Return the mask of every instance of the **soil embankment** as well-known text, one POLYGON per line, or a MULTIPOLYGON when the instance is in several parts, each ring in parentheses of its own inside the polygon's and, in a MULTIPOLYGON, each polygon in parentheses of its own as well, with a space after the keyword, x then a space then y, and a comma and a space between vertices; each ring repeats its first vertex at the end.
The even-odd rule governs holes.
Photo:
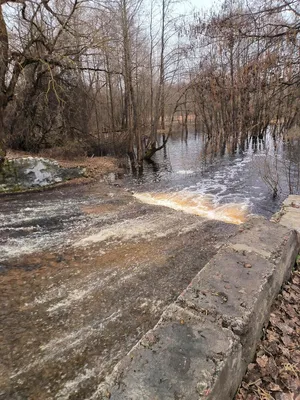
POLYGON ((49 157, 45 154, 34 155, 24 152, 8 151, 5 163, 0 173, 0 194, 18 193, 32 191, 39 191, 55 187, 69 186, 85 184, 95 181, 114 181, 125 174, 124 163, 117 159, 112 157, 78 157, 71 160, 60 157, 49 157))

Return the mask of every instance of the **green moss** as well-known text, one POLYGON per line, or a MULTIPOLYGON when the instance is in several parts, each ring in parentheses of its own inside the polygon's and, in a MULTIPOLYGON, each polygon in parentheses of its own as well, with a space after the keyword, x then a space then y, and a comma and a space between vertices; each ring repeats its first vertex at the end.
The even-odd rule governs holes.
POLYGON ((5 160, 2 167, 0 171, 0 182, 3 183, 10 180, 16 183, 18 182, 18 169, 14 162, 13 161, 5 160))
POLYGON ((10 191, 14 192, 18 192, 24 189, 19 185, 17 184, 15 185, 11 188, 10 187, 10 191))
POLYGON ((15 184, 17 185, 1 188, 0 186, 0 193, 12 193, 19 192, 25 189, 20 186, 21 185, 15 184))

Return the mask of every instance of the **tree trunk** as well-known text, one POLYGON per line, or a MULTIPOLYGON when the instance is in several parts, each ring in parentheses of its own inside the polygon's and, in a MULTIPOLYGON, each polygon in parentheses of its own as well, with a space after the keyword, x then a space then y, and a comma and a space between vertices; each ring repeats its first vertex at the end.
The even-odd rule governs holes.
POLYGON ((0 104, 0 172, 4 164, 6 155, 6 147, 4 129, 3 117, 3 113, 4 111, 0 104))
POLYGON ((5 80, 7 71, 8 59, 8 36, 5 21, 3 17, 2 6, 0 6, 0 169, 3 165, 5 160, 6 152, 6 144, 4 126, 4 113, 7 101, 6 96, 6 87, 5 80))

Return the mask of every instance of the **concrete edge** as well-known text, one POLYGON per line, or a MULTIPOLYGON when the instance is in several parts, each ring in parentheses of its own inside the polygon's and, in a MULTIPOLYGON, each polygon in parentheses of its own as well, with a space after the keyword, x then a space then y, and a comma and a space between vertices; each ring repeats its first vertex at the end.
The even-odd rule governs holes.
POLYGON ((90 399, 137 400, 205 399, 212 400, 228 400, 232 398, 239 386, 248 365, 252 360, 264 326, 268 321, 271 306, 283 283, 289 276, 300 248, 299 239, 295 231, 266 220, 255 217, 245 224, 240 232, 226 245, 221 248, 217 254, 196 276, 178 299, 165 310, 156 326, 144 335, 126 356, 117 364, 112 373, 98 388, 90 399), (188 362, 189 369, 178 367, 188 362), (202 337, 199 332, 203 330, 209 333, 202 337))

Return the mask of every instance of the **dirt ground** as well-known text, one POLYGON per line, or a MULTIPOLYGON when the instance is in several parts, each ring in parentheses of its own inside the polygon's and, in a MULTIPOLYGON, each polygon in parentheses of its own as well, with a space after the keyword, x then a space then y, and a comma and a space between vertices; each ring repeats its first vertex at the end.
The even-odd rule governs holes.
POLYGON ((101 182, 86 185, 57 188, 43 192, 27 193, 0 198, 0 399, 5 400, 79 400, 91 398, 106 375, 110 373, 115 364, 135 345, 142 335, 156 324, 165 307, 172 302, 229 237, 237 231, 238 226, 207 219, 162 207, 142 203, 124 190, 101 182))
POLYGON ((255 360, 248 366, 248 370, 235 400, 300 400, 300 312, 299 308, 300 300, 300 270, 296 269, 293 273, 289 282, 285 284, 272 307, 269 324, 258 346, 255 360))

